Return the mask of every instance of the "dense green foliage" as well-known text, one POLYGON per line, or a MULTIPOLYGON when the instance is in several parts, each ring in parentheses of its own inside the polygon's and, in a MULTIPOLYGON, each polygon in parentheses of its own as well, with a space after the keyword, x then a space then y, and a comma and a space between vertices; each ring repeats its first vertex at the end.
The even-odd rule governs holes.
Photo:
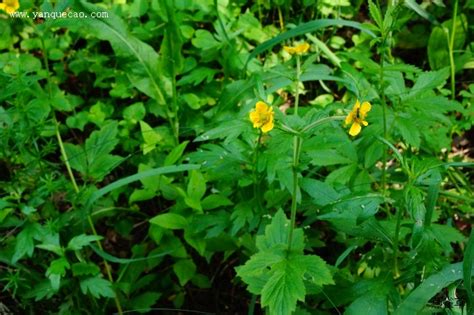
POLYGON ((105 1, 94 5, 85 1, 24 1, 15 13, 30 12, 30 19, 0 11, 0 284, 0 308, 19 314, 102 314, 151 311, 174 314, 179 309, 219 314, 474 314, 472 283, 474 254, 472 152, 474 85, 472 81, 474 37, 474 1, 429 1, 297 0, 161 0, 105 1), (77 16, 53 18, 44 15, 63 11, 77 16), (44 18, 31 17, 41 11, 44 18), (101 18, 90 17, 100 11, 101 18))

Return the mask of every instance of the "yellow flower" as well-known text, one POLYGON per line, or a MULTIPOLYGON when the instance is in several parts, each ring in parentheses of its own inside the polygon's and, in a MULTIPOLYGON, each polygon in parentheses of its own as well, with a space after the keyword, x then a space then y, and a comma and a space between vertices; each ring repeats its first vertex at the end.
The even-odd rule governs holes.
POLYGON ((257 101, 255 109, 250 112, 249 116, 254 128, 261 128, 262 133, 266 133, 273 129, 274 125, 274 113, 272 107, 261 101, 257 101))
POLYGON ((368 123, 366 120, 367 114, 371 109, 371 104, 368 102, 363 102, 361 106, 358 99, 351 112, 347 116, 345 120, 345 124, 348 125, 352 123, 349 133, 351 136, 355 136, 359 134, 363 125, 367 127, 368 123))
POLYGON ((287 53, 292 54, 302 54, 306 53, 309 50, 310 46, 308 43, 304 42, 304 43, 292 47, 288 46, 284 46, 283 48, 287 53))
POLYGON ((13 13, 19 9, 20 5, 18 0, 5 0, 0 3, 0 10, 2 10, 9 14, 13 13))

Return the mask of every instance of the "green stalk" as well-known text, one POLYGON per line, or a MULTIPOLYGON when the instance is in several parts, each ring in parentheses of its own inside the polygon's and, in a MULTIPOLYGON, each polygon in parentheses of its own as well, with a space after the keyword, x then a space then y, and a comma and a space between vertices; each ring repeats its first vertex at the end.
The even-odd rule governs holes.
POLYGON ((298 184, 298 169, 300 152, 301 148, 302 140, 299 136, 294 136, 293 149, 293 163, 292 167, 293 175, 293 185, 292 196, 290 226, 288 240, 288 255, 291 251, 292 243, 294 230, 296 225, 297 200, 297 194, 299 185, 298 184))
MULTIPOLYGON (((293 182, 292 197, 290 221, 291 221, 290 226, 288 240, 288 250, 287 254, 289 254, 291 251, 293 236, 294 231, 296 223, 297 200, 298 184, 298 171, 299 159, 301 147, 302 140, 297 134, 293 138, 293 163, 292 167, 293 177, 293 182)), ((294 115, 298 117, 299 95, 300 71, 300 56, 296 54, 296 83, 295 108, 294 115)))
POLYGON ((454 54, 453 52, 454 48, 454 44, 456 25, 458 6, 458 0, 455 0, 454 5, 452 23, 451 35, 448 35, 449 40, 449 44, 448 46, 450 63, 451 75, 451 87, 452 99, 455 99, 455 71, 454 54))
POLYGON ((395 233, 395 238, 393 243, 394 261, 394 277, 395 279, 399 278, 400 275, 398 263, 398 251, 399 245, 398 247, 399 240, 399 236, 401 223, 402 211, 401 209, 397 209, 397 217, 395 233))
POLYGON ((263 209, 260 196, 259 189, 258 173, 257 171, 259 156, 259 152, 261 140, 263 133, 260 129, 259 134, 259 135, 255 149, 254 156, 253 181, 254 179, 254 195, 260 209, 261 210, 263 209))
POLYGON ((298 115, 299 97, 299 93, 300 93, 299 89, 301 70, 301 62, 300 57, 297 53, 296 56, 296 80, 295 99, 295 104, 294 113, 297 117, 298 115))
POLYGON ((278 14, 279 18, 280 28, 283 33, 284 29, 284 23, 282 13, 280 6, 278 6, 277 11, 278 9, 278 14))
MULTIPOLYGON (((59 123, 56 118, 53 110, 53 119, 55 126, 55 133, 57 138, 60 149, 61 154, 64 160, 67 171, 76 194, 80 191, 71 168, 67 154, 65 150, 59 128, 59 123)), ((47 51, 45 45, 44 39, 41 37, 41 41, 43 49, 43 62, 44 62, 47 74, 48 91, 49 101, 52 102, 51 78, 47 55, 47 51)), ((105 258, 103 261, 109 281, 113 284, 114 283, 110 267, 105 258)), ((114 297, 117 310, 119 315, 122 315, 123 313, 121 305, 117 295, 114 297)), ((92 220, 90 215, 87 215, 88 221, 94 236, 98 235, 96 231, 92 220)), ((96 241, 98 246, 102 251, 102 246, 100 241, 96 241)))
POLYGON ((258 14, 260 23, 262 23, 263 19, 262 11, 261 7, 262 5, 261 0, 257 0, 258 14))
MULTIPOLYGON (((384 84, 384 63, 386 47, 385 48, 386 42, 386 37, 385 30, 381 29, 382 34, 381 35, 382 39, 380 61, 380 67, 379 76, 380 80, 379 91, 381 95, 382 110, 383 134, 383 138, 387 141, 387 107, 385 95, 384 84)), ((381 179, 382 193, 384 197, 386 193, 386 176, 387 156, 387 152, 384 148, 382 159, 382 170, 381 179)))

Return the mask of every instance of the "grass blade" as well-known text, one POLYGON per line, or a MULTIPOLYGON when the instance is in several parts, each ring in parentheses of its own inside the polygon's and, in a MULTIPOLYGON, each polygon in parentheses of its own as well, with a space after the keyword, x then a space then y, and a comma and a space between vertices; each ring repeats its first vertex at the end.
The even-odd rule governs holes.
POLYGON ((373 32, 366 28, 360 23, 356 22, 339 19, 319 19, 321 20, 316 20, 302 24, 271 39, 263 43, 255 48, 249 56, 245 68, 251 59, 280 43, 291 38, 309 33, 324 28, 332 26, 346 26, 358 29, 369 34, 370 35, 375 38, 376 36, 373 32))
MULTIPOLYGON (((408 295, 399 306, 394 313, 396 315, 415 314, 419 314, 431 298, 444 288, 456 281, 463 279, 463 263, 457 263, 455 264, 451 264, 446 266, 439 272, 430 276, 408 295)), ((473 268, 470 268, 471 274, 473 268)))

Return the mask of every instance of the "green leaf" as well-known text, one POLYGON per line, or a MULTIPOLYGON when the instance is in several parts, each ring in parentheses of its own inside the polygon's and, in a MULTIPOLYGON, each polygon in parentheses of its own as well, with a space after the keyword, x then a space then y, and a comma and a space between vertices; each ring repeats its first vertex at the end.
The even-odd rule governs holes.
POLYGON ((365 283, 361 282, 355 284, 354 291, 363 291, 361 295, 352 302, 346 310, 344 314, 353 315, 363 314, 374 315, 379 315, 388 314, 387 306, 387 302, 388 290, 390 289, 391 283, 383 282, 377 279, 371 279, 365 283), (364 285, 368 285, 367 289, 364 285))
POLYGON ((100 273, 100 269, 97 265, 93 263, 84 262, 78 262, 80 263, 75 263, 71 266, 72 272, 75 277, 77 276, 92 275, 94 276, 99 274, 100 273))
POLYGON ((401 135, 407 143, 408 144, 416 148, 419 148, 421 141, 421 137, 420 132, 418 126, 413 123, 411 119, 407 119, 399 117, 395 121, 395 125, 396 127, 399 131, 401 135))
MULTIPOLYGON (((439 272, 427 278, 406 297, 394 312, 395 315, 416 314, 420 313, 431 298, 434 296, 444 288, 454 282, 463 279, 462 263, 453 264, 447 265, 439 272)), ((472 266, 471 273, 472 273, 474 269, 472 266)))
POLYGON ((146 111, 145 107, 142 102, 138 102, 127 107, 123 110, 123 115, 124 119, 129 121, 134 124, 144 119, 146 112, 146 111))
POLYGON ((192 279, 196 272, 196 266, 192 260, 193 259, 183 259, 185 260, 180 260, 173 265, 173 269, 175 273, 178 278, 180 285, 183 286, 190 280, 192 279))
POLYGON ((189 141, 184 141, 172 150, 165 159, 164 164, 164 166, 167 166, 172 165, 178 161, 181 157, 189 141))
POLYGON ((283 259, 282 256, 272 252, 273 251, 263 251, 256 254, 252 255, 250 259, 242 266, 236 267, 237 274, 248 286, 249 293, 257 294, 261 294, 262 290, 269 278, 270 274, 270 267, 275 264, 279 262, 283 259))
POLYGON ((413 99, 429 90, 433 89, 440 86, 444 85, 449 76, 449 68, 444 68, 437 71, 427 72, 423 72, 417 79, 414 85, 407 96, 403 99, 413 99))
POLYGON ((300 268, 299 264, 295 264, 295 261, 290 261, 284 260, 272 266, 272 274, 262 290, 262 306, 269 306, 269 314, 290 315, 295 310, 297 301, 304 301, 306 290, 302 278, 304 273, 304 269, 300 268))
POLYGON ((183 229, 187 227, 188 225, 186 218, 180 215, 173 213, 164 213, 166 214, 161 214, 156 216, 149 220, 150 224, 155 224, 166 229, 183 229))
POLYGON ((324 166, 342 164, 350 164, 354 162, 350 159, 344 156, 336 150, 330 149, 316 149, 318 150, 313 150, 306 152, 312 159, 312 164, 319 166, 324 166))
POLYGON ((317 285, 320 286, 331 284, 334 284, 334 282, 330 271, 325 261, 318 256, 314 255, 295 255, 294 261, 296 261, 305 271, 305 280, 317 285))
POLYGON ((153 129, 150 125, 143 121, 140 121, 140 123, 141 133, 144 140, 144 144, 142 146, 143 154, 146 154, 152 151, 156 148, 156 145, 163 142, 163 140, 162 136, 153 129))
POLYGON ((129 69, 128 73, 131 79, 130 82, 138 89, 154 99, 161 105, 165 105, 165 96, 160 82, 164 81, 157 70, 160 57, 158 53, 149 45, 141 41, 129 33, 125 22, 112 12, 84 1, 75 1, 73 7, 74 11, 84 13, 89 16, 96 12, 107 12, 107 18, 84 19, 83 23, 78 24, 74 19, 57 19, 52 22, 52 26, 65 27, 76 29, 80 28, 86 32, 88 36, 94 36, 102 40, 109 41, 113 48, 116 55, 121 56, 131 57, 137 62, 132 62, 124 63, 129 69), (138 77, 137 80, 132 78, 138 77))
POLYGON ((127 304, 130 310, 132 310, 136 311, 140 313, 146 313, 151 311, 151 307, 156 304, 157 300, 158 301, 162 294, 157 292, 146 292, 144 293, 139 295, 133 298, 129 301, 128 300, 127 304))
POLYGON ((195 36, 192 40, 192 44, 197 48, 204 49, 202 50, 207 50, 219 47, 221 44, 214 37, 209 31, 201 29, 200 29, 195 32, 195 36))
POLYGON ((112 287, 111 282, 105 279, 97 277, 91 277, 80 281, 80 287, 83 294, 90 294, 96 298, 104 297, 113 298, 115 297, 115 293, 112 287))
POLYGON ((210 210, 225 206, 229 206, 233 204, 231 200, 230 200, 224 196, 219 194, 212 194, 203 199, 201 203, 203 209, 206 210, 210 210))
POLYGON ((404 3, 404 5, 412 10, 422 17, 429 21, 430 22, 436 25, 440 24, 439 23, 434 16, 421 7, 420 5, 415 2, 415 0, 405 0, 404 3))
MULTIPOLYGON (((441 26, 437 26, 433 28, 428 41, 428 59, 431 69, 436 70, 450 66, 450 62, 448 45, 448 38, 452 31, 453 22, 451 18, 450 20, 443 22, 441 26)), ((468 24, 465 14, 460 14, 456 19, 454 44, 452 50, 457 51, 463 49, 467 36, 466 32, 468 24)))
POLYGON ((86 246, 88 246, 93 242, 103 239, 103 237, 102 236, 94 235, 88 235, 82 234, 77 236, 76 236, 71 239, 68 244, 67 247, 68 250, 79 250, 86 246))
POLYGON ((202 173, 197 170, 194 170, 190 172, 189 181, 187 187, 187 196, 194 200, 202 200, 200 199, 204 196, 206 189, 206 181, 203 176, 202 173))
POLYGON ((23 229, 16 237, 16 241, 14 253, 12 257, 12 263, 14 264, 25 256, 32 257, 35 248, 34 244, 34 240, 38 235, 38 230, 37 228, 38 224, 27 224, 23 229))
POLYGON ((379 9, 373 2, 369 0, 369 12, 371 17, 375 22, 381 31, 383 28, 383 20, 382 15, 379 9))
POLYGON ((315 203, 323 206, 336 201, 341 197, 340 194, 335 191, 333 187, 328 184, 314 179, 308 178, 304 178, 301 182, 301 188, 306 192, 313 198, 315 203))
POLYGON ((64 146, 65 151, 68 158, 69 163, 71 167, 82 174, 86 174, 87 172, 88 166, 86 154, 84 150, 81 146, 68 143, 65 143, 64 146))
MULTIPOLYGON (((280 209, 273 218, 271 223, 265 227, 265 235, 257 236, 256 244, 258 249, 261 251, 264 251, 268 249, 275 248, 286 249, 288 244, 288 240, 289 230, 290 223, 281 209, 280 209)), ((292 247, 292 251, 298 252, 302 252, 304 247, 303 232, 301 229, 295 229, 293 233, 292 247)))
POLYGON ((98 181, 99 181, 113 169, 118 166, 123 159, 120 157, 108 154, 114 149, 118 142, 117 135, 118 131, 116 122, 112 122, 104 126, 99 130, 94 131, 86 141, 84 148, 83 147, 66 143, 64 146, 67 155, 72 168, 78 171, 84 176, 89 176, 98 181))
POLYGON ((61 257, 61 258, 54 260, 51 262, 49 267, 46 272, 46 276, 50 279, 53 290, 58 291, 60 286, 60 279, 66 274, 66 270, 70 268, 70 264, 69 263, 65 257, 61 257))

